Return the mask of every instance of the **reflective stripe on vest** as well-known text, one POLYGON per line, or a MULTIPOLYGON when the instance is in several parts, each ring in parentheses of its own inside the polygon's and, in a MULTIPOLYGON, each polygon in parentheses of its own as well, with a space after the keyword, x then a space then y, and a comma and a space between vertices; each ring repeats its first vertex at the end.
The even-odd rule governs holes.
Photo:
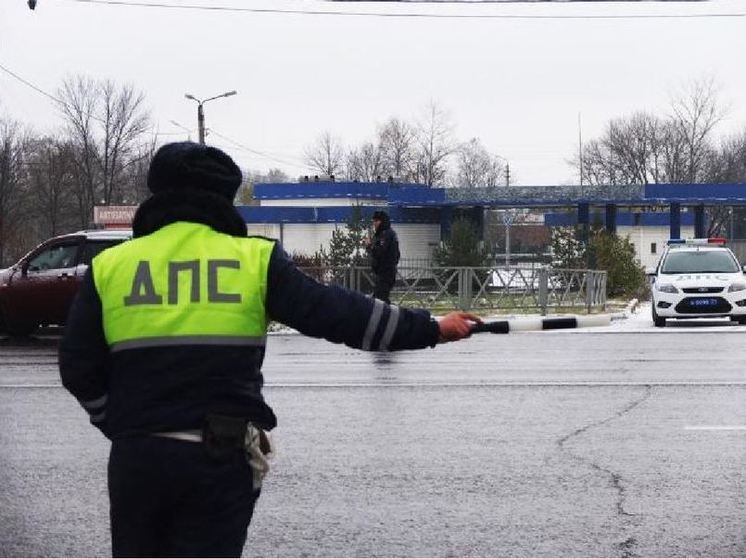
POLYGON ((94 282, 102 303, 104 334, 112 351, 136 348, 177 345, 265 345, 267 321, 265 307, 268 265, 275 242, 259 238, 239 238, 219 233, 207 226, 188 222, 178 222, 164 227, 150 235, 129 241, 100 253, 93 261, 94 282))

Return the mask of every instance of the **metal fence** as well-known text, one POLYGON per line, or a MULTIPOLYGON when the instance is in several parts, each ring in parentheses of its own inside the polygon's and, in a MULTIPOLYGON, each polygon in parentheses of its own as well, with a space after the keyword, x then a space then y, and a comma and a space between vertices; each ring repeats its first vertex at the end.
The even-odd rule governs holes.
MULTIPOLYGON (((605 310, 607 298, 606 287, 607 275, 605 271, 574 269, 558 269, 547 267, 470 267, 398 266, 397 280, 391 295, 391 301, 401 305, 439 310, 461 309, 466 310, 534 310, 546 315, 549 311, 584 310, 589 313, 598 310, 605 310)), ((369 267, 305 267, 303 271, 318 281, 336 284, 365 293, 373 293, 374 277, 369 267)))

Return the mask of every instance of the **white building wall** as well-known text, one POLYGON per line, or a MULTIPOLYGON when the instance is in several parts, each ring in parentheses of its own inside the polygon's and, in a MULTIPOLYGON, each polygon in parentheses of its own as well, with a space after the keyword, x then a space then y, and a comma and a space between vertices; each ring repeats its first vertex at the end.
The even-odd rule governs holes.
POLYGON ((272 223, 249 223, 247 226, 247 235, 257 235, 275 239, 280 239, 280 224, 272 223))
MULTIPOLYGON (((249 235, 260 235, 281 240, 284 248, 289 254, 298 253, 308 255, 316 253, 322 246, 328 248, 335 227, 334 223, 321 223, 299 224, 285 223, 287 224, 247 224, 247 231, 249 235)), ((394 224, 394 228, 399 239, 401 259, 431 259, 433 249, 440 243, 440 224, 394 224)), ((343 229, 344 223, 337 226, 343 229)))
POLYGON ((393 224, 393 227, 397 234, 399 240, 401 257, 403 259, 431 259, 433 250, 440 242, 440 224, 393 224))
MULTIPOLYGON (((638 262, 645 268, 651 268, 656 266, 670 236, 670 226, 617 226, 617 234, 621 237, 628 237, 631 242, 634 246, 638 262)), ((681 238, 690 238, 694 237, 694 227, 681 225, 681 238)))
POLYGON ((378 199, 350 198, 296 198, 292 199, 272 200, 260 200, 260 206, 267 207, 334 207, 359 205, 376 206, 385 206, 387 201, 378 199))
MULTIPOLYGON (((297 253, 311 255, 318 251, 321 246, 328 247, 335 225, 331 223, 285 224, 270 223, 264 224, 247 224, 247 234, 252 235, 259 235, 280 240, 288 254, 297 253)), ((651 268, 656 266, 670 236, 669 226, 618 226, 617 233, 620 237, 628 237, 634 246, 638 262, 645 268, 651 268)), ((399 239, 402 259, 430 259, 434 248, 440 244, 440 224, 393 224, 399 239)), ((694 226, 681 226, 681 238, 690 238, 694 236, 694 226)), ((337 225, 343 229, 344 224, 337 225)))
POLYGON ((288 223, 283 225, 283 236, 282 241, 285 251, 289 254, 298 253, 306 255, 312 255, 318 251, 321 246, 328 247, 333 232, 335 228, 335 224, 331 223, 318 223, 302 224, 288 223))

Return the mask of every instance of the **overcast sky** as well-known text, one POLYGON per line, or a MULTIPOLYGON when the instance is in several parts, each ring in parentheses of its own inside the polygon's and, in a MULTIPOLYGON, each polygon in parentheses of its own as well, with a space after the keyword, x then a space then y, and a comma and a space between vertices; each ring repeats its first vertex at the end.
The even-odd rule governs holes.
MULTIPOLYGON (((35 12, 28 9, 25 0, 0 0, 0 64, 53 95, 66 76, 79 74, 133 84, 144 92, 162 141, 186 139, 186 133, 170 121, 196 130, 196 104, 183 98, 187 91, 200 99, 237 89, 238 95, 205 104, 206 124, 216 132, 207 141, 227 150, 243 167, 262 170, 277 166, 294 176, 308 171, 303 161, 303 149, 326 129, 351 146, 372 137, 377 125, 392 116, 412 120, 431 99, 450 111, 458 140, 479 137, 489 150, 509 159, 514 178, 522 185, 577 183, 576 172, 566 162, 577 152, 579 112, 584 141, 599 135, 608 120, 640 109, 666 113, 671 95, 687 81, 711 75, 719 85, 721 101, 731 107, 718 132, 725 135, 746 129, 746 1, 716 0, 709 2, 485 4, 349 3, 291 0, 163 0, 159 3, 297 10, 346 11, 469 16, 485 14, 488 18, 458 18, 339 16, 191 10, 96 4, 70 0, 39 0, 35 12), (598 19, 578 16, 646 16, 659 15, 734 14, 730 17, 641 18, 598 19), (494 16, 531 16, 525 19, 494 16)), ((26 122, 38 131, 53 131, 62 123, 52 101, 0 70, 0 115, 26 122)))

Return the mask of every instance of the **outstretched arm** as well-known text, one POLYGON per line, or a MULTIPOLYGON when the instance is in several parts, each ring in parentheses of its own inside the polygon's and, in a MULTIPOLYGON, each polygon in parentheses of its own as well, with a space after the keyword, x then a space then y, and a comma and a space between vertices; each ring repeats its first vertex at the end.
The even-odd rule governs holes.
POLYGON ((307 335, 365 350, 380 351, 431 347, 439 342, 456 340, 469 335, 471 315, 448 316, 439 323, 426 311, 389 305, 360 293, 339 287, 320 284, 299 270, 278 244, 273 251, 269 266, 267 296, 267 311, 271 318, 294 328, 307 335))

